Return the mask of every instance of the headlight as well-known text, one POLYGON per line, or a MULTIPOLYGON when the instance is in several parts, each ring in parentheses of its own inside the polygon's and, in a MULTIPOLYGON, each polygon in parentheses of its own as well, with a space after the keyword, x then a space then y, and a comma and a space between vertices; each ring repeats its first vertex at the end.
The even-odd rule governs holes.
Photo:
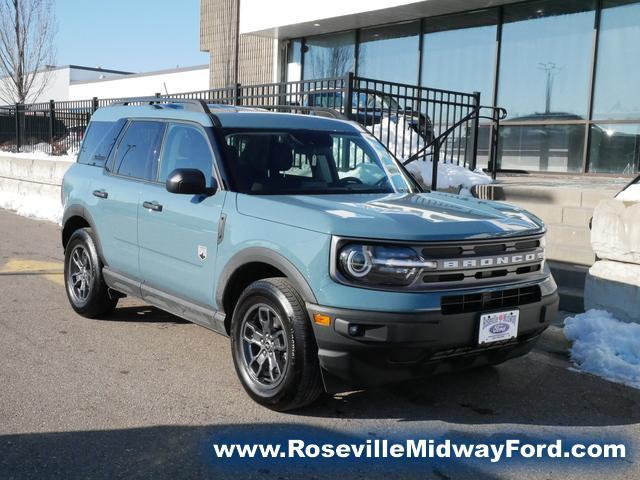
POLYGON ((338 255, 338 262, 341 273, 350 280, 369 285, 392 285, 405 286, 411 284, 422 269, 436 269, 436 262, 423 261, 413 249, 405 247, 397 247, 370 245, 349 244, 342 248, 338 255))

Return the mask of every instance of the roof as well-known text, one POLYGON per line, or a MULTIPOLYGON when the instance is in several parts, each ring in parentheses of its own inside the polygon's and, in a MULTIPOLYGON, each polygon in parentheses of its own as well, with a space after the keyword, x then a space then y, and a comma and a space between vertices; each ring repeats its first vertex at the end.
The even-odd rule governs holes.
POLYGON ((337 119, 333 119, 314 115, 307 115, 290 113, 272 112, 257 109, 229 108, 220 108, 218 106, 210 105, 211 111, 219 120, 223 128, 266 128, 303 129, 330 131, 353 132, 360 132, 359 128, 351 122, 337 119))
MULTIPOLYGON (((217 120, 222 128, 268 128, 318 130, 337 132, 361 132, 360 126, 352 122, 313 115, 307 115, 288 113, 271 112, 255 108, 247 108, 214 104, 208 104, 210 112, 217 120)), ((211 118, 206 110, 198 111, 192 103, 167 103, 148 105, 116 105, 99 108, 92 117, 92 121, 116 121, 122 118, 155 118, 164 119, 187 120, 199 123, 204 126, 213 126, 211 118)))

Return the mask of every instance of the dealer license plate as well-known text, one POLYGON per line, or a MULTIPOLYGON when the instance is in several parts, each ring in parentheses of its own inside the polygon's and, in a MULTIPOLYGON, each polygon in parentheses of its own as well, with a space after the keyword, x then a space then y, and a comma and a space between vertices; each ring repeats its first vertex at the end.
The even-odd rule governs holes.
POLYGON ((481 345, 507 340, 517 337, 519 316, 519 310, 511 310, 502 312, 488 313, 480 316, 479 337, 478 343, 481 345))

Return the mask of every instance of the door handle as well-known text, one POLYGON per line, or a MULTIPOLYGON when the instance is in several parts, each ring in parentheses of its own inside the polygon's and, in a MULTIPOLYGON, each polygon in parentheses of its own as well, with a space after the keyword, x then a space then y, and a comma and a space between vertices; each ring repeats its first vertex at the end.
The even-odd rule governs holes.
POLYGON ((163 206, 157 202, 153 201, 153 202, 148 201, 144 201, 143 203, 143 207, 154 211, 161 212, 163 208, 163 206))
POLYGON ((99 189, 101 190, 94 190, 93 193, 94 196, 97 197, 105 199, 108 198, 108 192, 105 191, 105 190, 99 189))

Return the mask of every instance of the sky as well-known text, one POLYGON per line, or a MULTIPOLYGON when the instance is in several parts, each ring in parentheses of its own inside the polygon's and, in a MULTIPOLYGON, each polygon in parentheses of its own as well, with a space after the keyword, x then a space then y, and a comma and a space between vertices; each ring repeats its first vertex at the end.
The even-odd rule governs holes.
POLYGON ((71 64, 136 72, 140 72, 207 64, 209 59, 207 54, 199 50, 199 0, 54 0, 58 29, 56 40, 56 65, 71 64))

